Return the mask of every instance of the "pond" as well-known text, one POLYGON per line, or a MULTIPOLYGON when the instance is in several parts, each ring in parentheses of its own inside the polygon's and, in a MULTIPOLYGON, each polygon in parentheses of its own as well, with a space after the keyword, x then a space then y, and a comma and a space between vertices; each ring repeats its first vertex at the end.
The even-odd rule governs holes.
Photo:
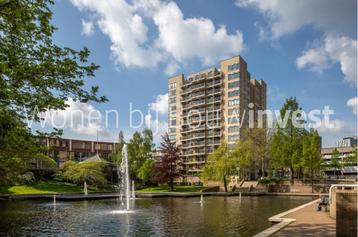
POLYGON ((204 197, 204 203, 200 204, 200 198, 144 198, 135 200, 133 213, 125 214, 114 213, 113 211, 121 209, 119 200, 115 199, 85 201, 63 202, 57 201, 56 205, 49 201, 0 201, 0 235, 15 236, 47 236, 51 235, 62 236, 190 236, 194 237, 223 236, 251 236, 271 226, 268 221, 269 217, 312 200, 310 197, 269 196, 247 197, 242 196, 241 201, 239 197, 204 197))

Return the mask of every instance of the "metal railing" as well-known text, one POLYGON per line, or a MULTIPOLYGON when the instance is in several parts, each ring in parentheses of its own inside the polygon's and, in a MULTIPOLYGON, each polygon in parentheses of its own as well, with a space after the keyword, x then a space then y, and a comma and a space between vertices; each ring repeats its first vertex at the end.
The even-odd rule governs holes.
POLYGON ((329 202, 331 205, 332 201, 332 192, 333 188, 340 187, 358 187, 358 184, 333 184, 329 189, 329 202))

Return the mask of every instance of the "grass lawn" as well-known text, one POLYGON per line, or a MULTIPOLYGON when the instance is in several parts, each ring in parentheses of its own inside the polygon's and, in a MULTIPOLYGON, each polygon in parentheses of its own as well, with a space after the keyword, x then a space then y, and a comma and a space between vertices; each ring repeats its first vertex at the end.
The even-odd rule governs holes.
MULTIPOLYGON (((206 188, 207 187, 199 186, 174 186, 174 191, 172 192, 198 192, 206 188)), ((159 186, 157 187, 150 187, 139 190, 136 191, 140 192, 171 192, 169 186, 159 186)))
MULTIPOLYGON (((0 186, 0 194, 47 194, 68 193, 74 193, 83 192, 83 188, 84 187, 73 184, 60 182, 37 182, 37 183, 21 185, 9 186, 0 186)), ((100 191, 101 190, 96 190, 95 188, 89 187, 88 190, 90 192, 100 191)))

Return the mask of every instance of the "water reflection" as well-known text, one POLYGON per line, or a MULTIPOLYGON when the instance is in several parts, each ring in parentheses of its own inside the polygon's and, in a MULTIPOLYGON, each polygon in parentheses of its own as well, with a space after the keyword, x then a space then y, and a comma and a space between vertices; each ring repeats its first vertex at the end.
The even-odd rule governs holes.
POLYGON ((48 202, 30 201, 0 201, 0 235, 6 235, 17 236, 21 235, 42 236, 50 235, 81 236, 87 235, 92 236, 191 236, 199 237, 216 236, 250 236, 270 226, 267 219, 273 215, 311 200, 311 198, 303 197, 274 197, 264 196, 262 197, 242 197, 240 202, 240 197, 204 197, 204 203, 200 204, 197 198, 170 198, 136 199, 136 206, 132 214, 113 214, 113 211, 118 211, 118 199, 106 200, 71 202, 57 202, 55 207, 48 202))

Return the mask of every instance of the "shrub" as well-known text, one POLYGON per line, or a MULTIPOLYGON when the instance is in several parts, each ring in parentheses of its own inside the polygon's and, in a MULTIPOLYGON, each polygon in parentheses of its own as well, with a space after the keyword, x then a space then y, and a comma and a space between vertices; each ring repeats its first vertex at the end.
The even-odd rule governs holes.
POLYGON ((23 174, 18 176, 18 179, 19 183, 24 184, 30 184, 34 182, 35 181, 35 177, 33 173, 31 172, 27 172, 23 174))
POLYGON ((265 178, 261 178, 257 181, 261 184, 266 185, 275 185, 280 183, 282 181, 278 178, 274 177, 269 178, 271 177, 263 177, 265 178))

